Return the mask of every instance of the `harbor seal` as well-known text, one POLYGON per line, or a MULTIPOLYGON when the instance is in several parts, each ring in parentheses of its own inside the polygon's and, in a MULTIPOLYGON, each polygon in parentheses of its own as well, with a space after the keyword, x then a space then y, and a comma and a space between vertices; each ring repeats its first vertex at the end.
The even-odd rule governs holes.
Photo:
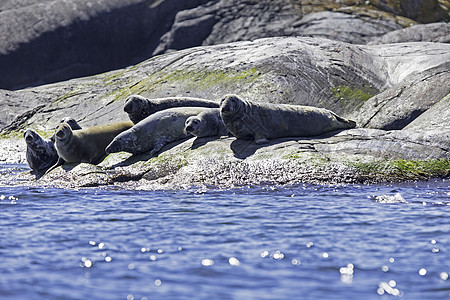
POLYGON ((184 130, 189 133, 193 135, 198 137, 217 136, 223 136, 228 135, 228 130, 222 120, 220 116, 220 108, 208 108, 196 116, 189 117, 186 121, 184 130))
POLYGON ((83 128, 77 123, 77 121, 73 118, 70 117, 66 117, 62 119, 61 118, 60 123, 66 123, 70 126, 72 130, 78 130, 83 128))
MULTIPOLYGON (((64 117, 66 118, 61 119, 59 123, 59 124, 63 123, 67 123, 72 129, 73 130, 78 130, 83 128, 77 123, 77 122, 74 118, 68 117, 64 117)), ((54 143, 55 141, 55 133, 51 136, 50 140, 54 143)))
POLYGON ((183 97, 173 97, 161 98, 149 99, 139 95, 130 95, 126 100, 124 106, 124 110, 128 115, 130 120, 135 124, 144 119, 152 114, 165 109, 176 107, 206 107, 217 108, 219 107, 219 103, 209 100, 199 98, 183 97))
POLYGON ((106 154, 105 149, 108 144, 120 133, 132 127, 133 123, 129 121, 104 125, 100 125, 78 130, 74 130, 66 123, 62 123, 57 126, 55 133, 55 146, 59 157, 58 161, 48 172, 65 162, 70 163, 74 163, 85 162, 94 164, 99 162, 106 154))
POLYGON ((205 108, 201 107, 180 107, 178 108, 171 108, 157 112, 149 116, 131 128, 121 133, 111 142, 106 149, 106 153, 113 153, 123 151, 135 154, 141 153, 149 151, 151 155, 158 152, 164 145, 191 136, 184 131, 184 125, 187 118, 197 115, 202 112, 205 108))
POLYGON ((221 101, 220 114, 228 130, 239 139, 252 139, 258 144, 268 143, 268 139, 287 137, 316 136, 336 130, 354 128, 357 123, 339 116, 327 109, 307 106, 281 104, 261 103, 244 100, 235 95, 226 95, 221 101))
POLYGON ((24 138, 27 146, 26 151, 26 159, 29 167, 36 173, 43 172, 56 163, 58 159, 58 155, 53 141, 50 139, 45 139, 38 134, 35 130, 28 128, 24 133, 24 138))
MULTIPOLYGON (((58 161, 58 155, 56 149, 54 145, 55 140, 55 136, 53 134, 49 139, 45 139, 38 134, 35 130, 31 129, 27 129, 24 133, 24 138, 27 146, 26 153, 26 159, 29 166, 33 172, 37 173, 44 172, 58 161)), ((60 123, 67 122, 72 129, 75 130, 81 129, 78 123, 72 118, 66 117, 61 120, 60 123)))

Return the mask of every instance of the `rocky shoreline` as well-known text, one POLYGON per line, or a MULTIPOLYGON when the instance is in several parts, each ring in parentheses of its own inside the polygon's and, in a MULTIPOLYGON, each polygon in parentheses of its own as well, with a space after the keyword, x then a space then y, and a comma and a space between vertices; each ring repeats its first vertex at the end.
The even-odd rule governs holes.
MULTIPOLYGON (((1 175, 0 184, 14 184, 64 187, 117 186, 121 188, 146 189, 226 188, 250 185, 277 185, 307 183, 362 183, 393 182, 450 177, 450 45, 447 40, 449 27, 447 23, 418 25, 396 31, 393 27, 388 34, 375 33, 368 45, 351 43, 329 39, 326 35, 266 37, 252 40, 194 47, 172 52, 178 31, 194 19, 205 25, 197 19, 202 11, 221 11, 226 5, 220 1, 214 6, 200 6, 178 14, 173 27, 160 43, 162 54, 126 68, 96 75, 16 90, 0 90, 0 104, 4 112, 0 119, 0 164, 25 163, 25 145, 22 135, 26 128, 32 128, 48 138, 62 117, 74 117, 82 127, 127 120, 123 107, 126 98, 133 94, 151 98, 178 96, 196 97, 218 101, 223 95, 231 93, 256 101, 324 107, 357 122, 357 128, 312 138, 277 139, 263 146, 233 138, 191 138, 168 145, 153 157, 148 154, 133 155, 123 152, 108 155, 98 166, 86 164, 65 165, 42 177, 25 172, 13 177, 1 175)), ((316 18, 317 14, 344 13, 344 8, 322 11, 311 10, 307 16, 302 18, 286 18, 293 24, 290 28, 302 28, 304 22, 331 21, 333 16, 316 18)), ((286 4, 278 9, 285 12, 293 8, 286 4)), ((340 20, 349 26, 350 19, 340 20)))

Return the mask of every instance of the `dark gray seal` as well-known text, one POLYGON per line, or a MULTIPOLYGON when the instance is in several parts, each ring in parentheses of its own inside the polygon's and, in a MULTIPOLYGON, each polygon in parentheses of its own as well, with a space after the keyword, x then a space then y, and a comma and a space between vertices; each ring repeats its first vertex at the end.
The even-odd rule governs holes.
POLYGON ((43 172, 56 163, 58 159, 58 155, 52 139, 45 139, 38 134, 35 130, 31 129, 27 129, 24 133, 24 138, 27 146, 26 151, 26 159, 29 167, 36 173, 43 172))
POLYGON ((252 139, 258 144, 267 143, 269 139, 274 139, 284 137, 291 137, 314 136, 341 129, 347 129, 356 127, 355 122, 339 116, 328 109, 305 106, 281 104, 261 103, 244 100, 235 95, 226 95, 221 101, 220 112, 222 119, 229 131, 239 139, 252 139))
POLYGON ((217 136, 223 136, 228 135, 228 130, 222 120, 220 116, 220 108, 208 108, 196 116, 192 116, 187 119, 185 123, 185 131, 193 135, 198 137, 217 136))
POLYGON ((124 111, 128 114, 130 120, 135 124, 139 122, 152 114, 169 108, 178 107, 204 107, 217 108, 219 107, 219 103, 210 100, 198 98, 184 97, 173 97, 161 98, 149 99, 139 95, 131 95, 126 99, 124 107, 124 111))
POLYGON ((204 107, 180 107, 178 108, 172 108, 157 112, 149 116, 134 126, 130 129, 123 132, 116 137, 106 149, 106 153, 113 153, 123 151, 136 154, 150 151, 151 155, 158 152, 164 145, 187 137, 191 135, 184 131, 184 125, 187 118, 197 115, 205 109, 204 107))

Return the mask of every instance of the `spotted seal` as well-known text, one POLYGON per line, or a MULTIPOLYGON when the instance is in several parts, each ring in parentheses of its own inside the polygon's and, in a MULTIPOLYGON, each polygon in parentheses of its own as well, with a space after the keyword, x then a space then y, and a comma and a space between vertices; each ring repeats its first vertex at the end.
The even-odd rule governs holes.
POLYGON ((220 103, 206 99, 187 97, 175 97, 159 98, 149 99, 139 95, 130 95, 126 100, 124 106, 124 110, 128 115, 130 120, 135 124, 149 116, 154 113, 166 109, 176 107, 205 107, 218 108, 220 103))
MULTIPOLYGON (((26 153, 26 159, 29 166, 34 173, 44 172, 58 161, 58 155, 56 149, 54 145, 55 140, 55 136, 53 134, 49 139, 45 139, 41 136, 34 130, 29 128, 24 133, 24 138, 27 146, 26 153)), ((72 118, 66 117, 61 120, 60 123, 67 122, 72 129, 75 130, 81 129, 81 126, 72 118)))
POLYGON ((58 162, 47 171, 48 172, 65 162, 70 163, 86 162, 96 164, 106 155, 105 149, 108 144, 120 133, 132 127, 133 123, 129 121, 121 122, 103 125, 100 125, 78 130, 72 130, 68 123, 62 123, 57 126, 55 133, 55 146, 59 157, 58 162))
POLYGON ((113 153, 123 151, 135 154, 141 153, 149 151, 151 155, 158 152, 164 145, 191 136, 184 131, 184 125, 187 118, 197 115, 205 109, 204 107, 180 107, 178 108, 171 108, 157 112, 149 116, 131 128, 123 132, 116 137, 106 149, 106 153, 113 153))
POLYGON ((46 170, 57 162, 58 156, 56 149, 52 140, 50 139, 45 139, 38 134, 35 130, 28 128, 24 133, 24 138, 27 146, 26 151, 26 158, 28 165, 34 173, 42 172, 46 170))
POLYGON ((288 137, 315 136, 336 130, 354 128, 357 123, 339 116, 328 109, 305 106, 281 104, 261 103, 244 100, 235 95, 227 95, 221 100, 220 113, 221 117, 229 131, 239 139, 252 139, 258 144, 267 143, 269 139, 288 137))
POLYGON ((191 116, 186 120, 184 130, 189 133, 193 135, 198 137, 217 136, 221 136, 228 135, 228 131, 220 116, 220 108, 208 108, 196 116, 191 116))

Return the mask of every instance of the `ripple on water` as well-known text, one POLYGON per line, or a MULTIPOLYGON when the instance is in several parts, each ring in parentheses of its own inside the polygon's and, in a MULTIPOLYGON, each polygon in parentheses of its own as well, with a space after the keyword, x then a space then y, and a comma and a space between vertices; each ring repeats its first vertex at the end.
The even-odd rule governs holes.
POLYGON ((0 231, 1 271, 0 290, 12 299, 54 298, 99 299, 111 298, 158 299, 191 299, 194 294, 199 299, 219 298, 228 299, 296 299, 300 295, 306 299, 379 299, 380 295, 403 296, 413 299, 435 299, 448 297, 449 225, 450 212, 443 206, 435 203, 450 203, 448 182, 404 185, 344 186, 324 186, 304 185, 285 187, 248 187, 228 191, 208 190, 197 193, 190 191, 137 192, 124 190, 92 189, 69 190, 13 187, 1 187, 0 227, 8 229, 0 231), (386 205, 373 199, 378 196, 396 197, 397 192, 407 201, 386 205), (17 199, 15 205, 10 204, 10 195, 17 199))

